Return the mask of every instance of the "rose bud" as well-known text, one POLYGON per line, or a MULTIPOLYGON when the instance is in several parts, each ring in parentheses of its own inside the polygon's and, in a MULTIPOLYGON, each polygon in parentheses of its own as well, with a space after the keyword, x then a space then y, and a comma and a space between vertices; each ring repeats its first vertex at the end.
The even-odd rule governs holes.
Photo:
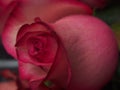
POLYGON ((82 14, 90 14, 91 9, 86 8, 83 4, 67 3, 63 3, 43 4, 34 2, 32 4, 30 0, 30 3, 21 3, 16 7, 11 15, 8 20, 4 30, 2 34, 2 39, 4 46, 9 54, 11 54, 14 58, 18 59, 20 76, 21 80, 27 80, 29 87, 33 90, 50 90, 48 89, 57 90, 100 90, 112 77, 116 68, 117 64, 118 50, 116 41, 112 32, 110 28, 102 21, 91 16, 84 15, 72 16, 74 14, 80 14, 82 11, 82 14), (33 22, 33 18, 36 18, 34 24, 33 22), (40 17, 42 21, 37 18, 35 17, 40 17))
MULTIPOLYGON (((22 26, 18 32, 17 34, 16 43, 16 47, 17 57, 19 64, 19 69, 20 75, 22 80, 27 80, 29 87, 33 90, 40 90, 38 89, 47 90, 51 89, 54 90, 99 90, 111 79, 114 74, 117 64, 118 53, 118 49, 116 41, 111 29, 102 21, 94 17, 85 15, 78 15, 74 16, 70 16, 57 21, 57 22, 50 25, 43 22, 38 19, 35 19, 35 23, 29 25, 27 24, 22 26)), ((14 37, 10 37, 12 40, 12 38, 16 39, 14 37)))

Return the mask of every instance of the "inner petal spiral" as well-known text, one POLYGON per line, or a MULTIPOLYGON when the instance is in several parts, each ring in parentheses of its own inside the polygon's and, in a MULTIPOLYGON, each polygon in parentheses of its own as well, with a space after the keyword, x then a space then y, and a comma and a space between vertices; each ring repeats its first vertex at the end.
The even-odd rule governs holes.
POLYGON ((39 39, 32 39, 34 40, 30 40, 31 45, 30 43, 28 46, 29 50, 29 54, 32 56, 39 54, 43 54, 45 50, 45 43, 39 39))
POLYGON ((27 40, 28 55, 33 59, 35 59, 33 60, 41 63, 52 63, 56 55, 57 48, 57 44, 56 40, 53 36, 46 33, 46 35, 42 34, 44 35, 40 34, 39 36, 39 34, 32 37, 29 37, 27 40))

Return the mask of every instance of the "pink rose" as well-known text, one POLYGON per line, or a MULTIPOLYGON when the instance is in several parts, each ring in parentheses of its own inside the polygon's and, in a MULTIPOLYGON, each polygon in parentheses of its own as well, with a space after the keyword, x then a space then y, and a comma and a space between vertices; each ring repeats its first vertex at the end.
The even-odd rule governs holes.
POLYGON ((14 8, 16 6, 17 2, 13 0, 0 0, 0 36, 3 29, 7 19, 8 19, 9 15, 14 8))
MULTIPOLYGON (((16 37, 17 32, 21 26, 25 24, 26 23, 32 22, 34 18, 38 16, 42 19, 47 22, 54 22, 59 19, 63 17, 75 14, 92 14, 92 11, 88 6, 81 3, 77 3, 72 1, 73 0, 46 0, 42 1, 38 0, 35 1, 31 0, 15 0, 7 2, 1 0, 0 3, 3 9, 1 10, 7 13, 2 13, 1 23, 2 23, 0 27, 4 28, 4 24, 6 21, 7 19, 7 24, 5 26, 5 31, 3 31, 3 42, 5 43, 4 45, 9 54, 11 54, 16 58, 17 58, 15 49, 14 44, 16 43, 15 40, 16 38, 11 38, 11 34, 8 34, 8 29, 10 30, 9 32, 14 33, 14 36, 16 37), (17 28, 12 31, 11 31, 14 26, 16 27, 17 25, 17 28), (10 38, 8 41, 8 39, 6 39, 5 41, 4 36, 5 38, 10 38), (31 6, 33 10, 31 12, 31 6), (13 18, 13 16, 16 16, 16 18, 13 18), (14 3, 14 5, 12 4, 10 3, 14 3), (8 8, 11 7, 11 9, 8 8), (34 12, 33 13, 33 14, 30 13, 34 12), (10 41, 10 43, 8 43, 9 41, 10 41), (11 13, 10 15, 8 14, 11 13), (13 42, 12 44, 11 41, 13 42), (9 9, 9 13, 8 11, 9 9), (4 23, 2 22, 4 21, 4 23), (15 39, 13 40, 11 39, 15 39), (62 7, 59 7, 60 6, 62 7), (54 8, 55 7, 57 8, 54 8), (11 47, 8 47, 9 46, 11 47)), ((22 66, 24 66, 23 64, 22 66)), ((31 67, 32 69, 32 66, 31 67)))
POLYGON ((5 28, 2 34, 2 38, 3 44, 7 52, 12 55, 16 59, 18 59, 19 67, 20 80, 22 80, 26 82, 31 90, 89 90, 100 90, 112 77, 116 68, 117 63, 118 51, 117 43, 111 30, 104 22, 92 16, 86 15, 85 14, 91 14, 91 9, 85 5, 80 3, 64 1, 60 2, 59 1, 50 2, 46 0, 44 2, 36 0, 37 1, 29 0, 23 2, 20 2, 9 17, 5 26, 5 28), (79 15, 83 14, 85 15, 79 15))

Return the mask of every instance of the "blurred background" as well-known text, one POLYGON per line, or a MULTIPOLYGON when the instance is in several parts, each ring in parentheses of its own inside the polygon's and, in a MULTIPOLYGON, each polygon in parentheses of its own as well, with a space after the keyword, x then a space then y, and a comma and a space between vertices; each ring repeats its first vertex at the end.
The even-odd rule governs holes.
POLYGON ((120 90, 120 0, 112 0, 110 4, 109 2, 109 6, 108 4, 104 9, 98 10, 95 11, 94 15, 99 18, 106 22, 112 29, 116 37, 119 47, 119 60, 118 67, 114 76, 110 82, 102 89, 105 90, 120 90))
MULTIPOLYGON (((94 17, 95 16, 101 19, 107 23, 113 30, 113 31, 115 34, 116 38, 118 42, 119 48, 120 50, 120 0, 111 0, 111 1, 105 8, 99 9, 95 9, 94 13, 94 17)), ((18 66, 17 61, 12 58, 11 56, 6 53, 3 46, 2 47, 1 39, 0 42, 0 71, 7 69, 9 69, 15 72, 17 72, 17 68, 18 66)), ((108 84, 102 89, 105 90, 120 90, 120 58, 119 56, 119 60, 118 67, 114 76, 110 82, 108 82, 108 84)), ((5 80, 1 75, 0 77, 0 81, 5 81, 5 80)), ((120 52, 119 55, 120 56, 120 52)))

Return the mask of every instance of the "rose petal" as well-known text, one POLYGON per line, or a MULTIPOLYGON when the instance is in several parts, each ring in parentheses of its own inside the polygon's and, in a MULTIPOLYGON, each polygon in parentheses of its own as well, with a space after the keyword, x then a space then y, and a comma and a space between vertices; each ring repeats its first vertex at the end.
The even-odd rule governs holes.
POLYGON ((14 46, 15 44, 16 35, 18 31, 21 26, 27 23, 29 24, 29 23, 33 22, 33 19, 37 17, 39 17, 43 20, 47 22, 52 22, 57 20, 65 16, 68 16, 74 14, 81 14, 79 13, 86 14, 92 14, 92 10, 87 6, 81 3, 69 3, 65 2, 53 3, 45 3, 41 1, 39 2, 42 2, 37 4, 35 3, 28 3, 28 5, 24 4, 19 4, 11 15, 11 16, 8 21, 5 27, 5 29, 2 34, 2 38, 3 44, 7 52, 12 55, 12 56, 16 58, 16 54, 14 46))
MULTIPOLYGON (((6 22, 10 14, 15 6, 16 6, 17 2, 13 2, 9 3, 7 6, 3 7, 0 7, 0 37, 1 35, 1 34, 4 28, 6 22)), ((1 5, 1 1, 0 3, 1 5)))
POLYGON ((48 90, 48 88, 47 88, 43 85, 41 85, 43 81, 47 75, 47 72, 42 68, 38 66, 36 66, 32 64, 26 63, 22 63, 24 62, 19 61, 19 70, 20 76, 22 80, 27 80, 29 83, 29 87, 33 90, 38 90, 40 88, 45 88, 43 89, 48 90))
POLYGON ((42 69, 41 67, 33 65, 33 64, 28 63, 24 63, 20 61, 19 62, 19 70, 21 78, 22 79, 29 80, 31 82, 37 80, 39 80, 39 83, 41 79, 42 80, 46 77, 47 73, 47 72, 42 69))
POLYGON ((56 22, 54 26, 55 26, 55 31, 59 36, 62 40, 67 51, 71 66, 72 66, 72 77, 69 86, 68 90, 94 90, 99 89, 109 81, 113 75, 116 68, 118 55, 118 50, 116 41, 113 34, 111 30, 105 23, 100 20, 95 18, 95 17, 84 15, 80 15, 76 16, 73 16, 64 18, 56 22))
POLYGON ((58 1, 60 2, 55 2, 56 0, 54 1, 44 0, 44 3, 43 0, 37 0, 35 1, 30 1, 26 3, 20 3, 16 8, 13 13, 17 19, 23 22, 23 23, 27 22, 28 23, 32 21, 34 21, 32 20, 36 17, 40 17, 42 21, 46 21, 53 22, 63 17, 73 14, 78 14, 82 13, 83 14, 87 14, 91 15, 92 13, 91 7, 90 9, 87 5, 86 5, 82 3, 78 2, 64 2, 60 1, 62 2, 58 1))

